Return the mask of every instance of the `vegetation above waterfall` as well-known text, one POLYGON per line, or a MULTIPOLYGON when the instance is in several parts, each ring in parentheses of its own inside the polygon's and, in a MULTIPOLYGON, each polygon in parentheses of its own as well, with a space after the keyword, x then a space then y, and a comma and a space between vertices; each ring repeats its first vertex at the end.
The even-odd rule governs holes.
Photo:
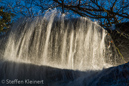
POLYGON ((0 32, 6 32, 11 24, 11 17, 14 16, 12 13, 6 12, 4 11, 4 7, 0 7, 0 32))

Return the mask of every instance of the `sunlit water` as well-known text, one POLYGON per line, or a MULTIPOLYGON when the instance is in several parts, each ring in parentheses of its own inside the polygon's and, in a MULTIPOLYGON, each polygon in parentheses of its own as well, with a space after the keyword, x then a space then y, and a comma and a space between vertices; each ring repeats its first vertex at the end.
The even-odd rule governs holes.
POLYGON ((101 27, 95 23, 86 18, 81 17, 79 18, 68 19, 63 15, 56 15, 59 14, 56 10, 52 10, 52 12, 48 12, 44 17, 38 17, 31 19, 32 18, 20 20, 15 24, 13 25, 12 30, 10 33, 6 46, 3 57, 5 60, 9 60, 13 61, 20 62, 30 63, 38 65, 44 65, 63 69, 84 70, 100 70, 106 67, 106 68, 112 66, 112 64, 110 64, 105 61, 108 54, 105 52, 109 52, 106 47, 105 44, 105 38, 107 34, 107 32, 101 27))

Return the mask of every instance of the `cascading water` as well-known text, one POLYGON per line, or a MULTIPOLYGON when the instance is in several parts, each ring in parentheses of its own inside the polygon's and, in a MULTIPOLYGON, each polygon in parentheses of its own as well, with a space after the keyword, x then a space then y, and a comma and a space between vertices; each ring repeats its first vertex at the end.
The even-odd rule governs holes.
POLYGON ((56 14, 57 14, 54 10, 53 14, 44 16, 43 18, 39 17, 35 19, 29 19, 25 21, 21 22, 13 27, 13 31, 10 34, 6 47, 4 55, 4 59, 15 61, 20 61, 33 63, 34 64, 45 65, 63 68, 64 69, 75 69, 82 70, 97 69, 101 69, 104 67, 109 67, 109 66, 105 61, 105 54, 106 50, 105 46, 105 42, 106 31, 100 27, 96 24, 85 18, 74 19, 70 20, 72 21, 64 20, 65 17, 61 16, 57 16, 60 18, 57 18, 56 14))
MULTIPOLYGON (((70 19, 68 18, 64 15, 58 15, 58 12, 55 10, 51 11, 53 12, 49 12, 44 15, 44 17, 37 17, 32 19, 28 19, 20 20, 15 24, 13 26, 5 45, 6 45, 5 49, 3 51, 2 60, 6 60, 10 62, 24 63, 28 63, 33 65, 48 66, 56 68, 66 69, 83 71, 94 70, 100 70, 106 67, 106 68, 112 66, 112 64, 107 63, 106 60, 107 58, 112 56, 112 54, 109 49, 107 49, 105 41, 105 37, 107 36, 107 32, 101 27, 95 23, 86 18, 83 17, 79 18, 74 18, 70 19)), ((17 72, 19 67, 15 67, 16 68, 17 72)), ((19 70, 25 69, 23 68, 19 70)), ((9 71, 13 71, 15 70, 11 70, 9 71)), ((5 69, 8 70, 10 69, 5 69)))

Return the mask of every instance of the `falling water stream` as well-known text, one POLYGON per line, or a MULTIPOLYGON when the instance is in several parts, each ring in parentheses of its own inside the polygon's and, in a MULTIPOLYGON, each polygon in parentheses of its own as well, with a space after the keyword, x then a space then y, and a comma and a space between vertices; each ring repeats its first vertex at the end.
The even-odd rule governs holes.
MULTIPOLYGON (((76 71, 75 70, 86 72, 84 71, 89 71, 102 70, 103 68, 107 68, 113 66, 113 65, 107 62, 108 57, 112 56, 112 51, 111 53, 109 48, 108 50, 106 43, 105 42, 107 34, 107 33, 104 29, 94 22, 93 22, 87 18, 82 17, 78 18, 72 18, 70 19, 65 16, 67 15, 59 15, 59 11, 58 13, 57 10, 51 10, 53 11, 47 13, 42 17, 31 18, 23 19, 19 20, 18 22, 14 24, 7 38, 3 52, 3 55, 1 56, 2 60, 12 62, 16 62, 14 69, 13 66, 15 65, 9 66, 6 65, 8 68, 6 70, 10 67, 10 73, 12 73, 11 71, 16 72, 15 70, 22 70, 26 67, 24 67, 20 69, 21 66, 16 66, 16 63, 23 63, 33 65, 42 66, 47 66, 60 69, 64 69, 76 71)), ((34 70, 33 69, 33 68, 36 69, 36 66, 32 67, 33 72, 33 73, 38 71, 34 70)), ((19 73, 15 75, 17 77, 19 73)), ((22 73, 20 74, 25 74, 21 71, 22 73)), ((9 74, 7 74, 8 76, 9 78, 9 74)), ((12 76, 10 75, 10 77, 14 77, 12 76)), ((29 72, 29 69, 25 69, 28 70, 29 72)), ((3 67, 5 66, 0 66, 3 67)), ((42 73, 41 71, 40 74, 42 73)))

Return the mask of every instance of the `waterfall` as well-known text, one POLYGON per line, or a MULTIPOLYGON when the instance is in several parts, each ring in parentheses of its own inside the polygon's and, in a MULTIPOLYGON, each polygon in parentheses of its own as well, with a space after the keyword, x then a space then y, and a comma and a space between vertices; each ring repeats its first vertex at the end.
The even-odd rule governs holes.
MULTIPOLYGON (((20 86, 20 84, 23 85, 31 86, 31 84, 30 83, 26 83, 26 80, 32 80, 34 81, 30 81, 36 86, 41 86, 42 84, 45 86, 92 86, 96 85, 100 78, 101 72, 104 68, 113 67, 111 66, 117 65, 121 63, 121 60, 115 49, 115 47, 113 43, 111 43, 112 39, 111 39, 110 35, 107 34, 107 31, 100 26, 95 22, 93 22, 89 19, 85 17, 71 18, 69 18, 69 16, 62 14, 56 10, 51 10, 53 11, 47 11, 45 15, 43 16, 32 18, 23 18, 18 20, 12 27, 10 31, 6 37, 0 40, 0 86, 5 86, 8 84, 7 80, 13 81, 9 84, 15 85, 13 84, 20 86), (37 85, 35 85, 34 80, 45 81, 44 82, 37 85), (18 83, 15 81, 19 80, 20 82, 18 83), (98 81, 93 81, 96 80, 98 81), (90 84, 92 83, 93 85, 90 84)), ((102 73, 102 75, 106 71, 106 75, 109 72, 104 70, 102 73)))
MULTIPOLYGON (((10 61, 28 63, 38 65, 43 65, 58 68, 64 69, 81 70, 99 70, 112 66, 112 64, 109 64, 106 60, 109 56, 110 55, 106 53, 110 51, 107 49, 105 40, 106 40, 107 33, 104 29, 94 22, 93 22, 87 18, 82 17, 78 18, 72 18, 70 19, 65 16, 67 15, 61 15, 60 16, 56 9, 51 12, 46 13, 43 17, 41 17, 29 18, 21 20, 14 24, 11 31, 10 31, 4 52, 3 59, 6 60, 10 61)), ((112 53, 109 54, 112 55, 112 53)))

